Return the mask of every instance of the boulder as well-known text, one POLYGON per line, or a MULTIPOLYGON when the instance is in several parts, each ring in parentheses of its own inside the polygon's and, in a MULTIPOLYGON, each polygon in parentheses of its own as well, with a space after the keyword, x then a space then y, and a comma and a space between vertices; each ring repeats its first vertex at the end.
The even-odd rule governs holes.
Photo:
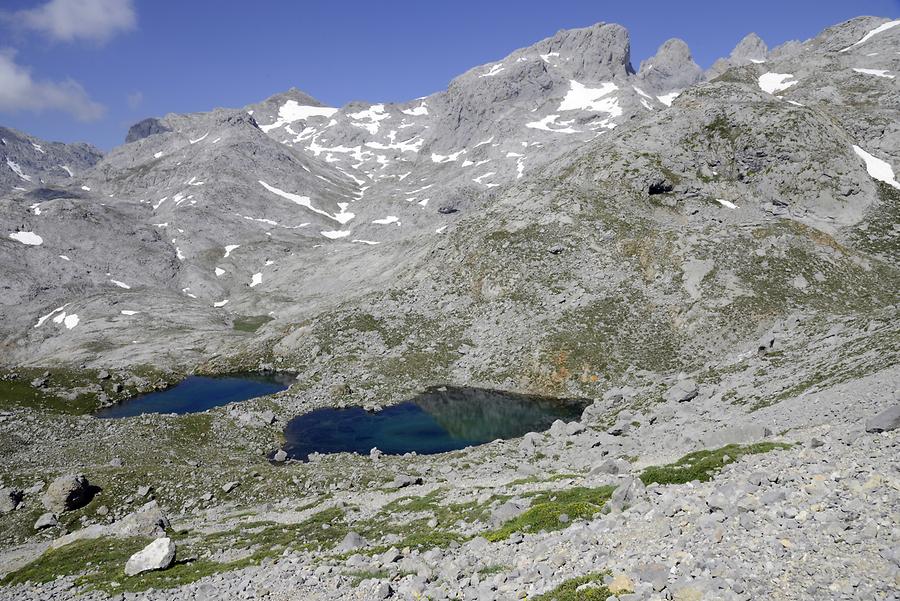
POLYGON ((0 514, 7 513, 15 510, 22 498, 22 491, 8 487, 0 487, 0 514))
POLYGON ((41 515, 37 520, 34 525, 34 530, 40 530, 48 528, 58 526, 58 521, 57 516, 51 512, 48 512, 41 515))
POLYGON ((755 424, 746 424, 727 427, 707 434, 702 438, 702 446, 705 448, 715 448, 732 444, 743 444, 758 441, 768 437, 772 435, 771 430, 763 425, 755 424))
POLYGON ((175 559, 176 549, 175 543, 169 537, 164 537, 155 540, 140 551, 131 556, 128 560, 125 567, 125 575, 132 576, 147 571, 162 570, 171 566, 175 559))
POLYGON ((287 457, 287 453, 283 449, 279 449, 274 455, 273 460, 278 463, 282 463, 286 461, 287 457))
POLYGON ((550 433, 553 438, 561 438, 566 436, 566 423, 561 420, 557 419, 552 424, 549 430, 550 433))
POLYGON ((421 477, 406 475, 397 475, 393 481, 386 486, 387 488, 396 489, 404 488, 410 486, 423 484, 423 480, 421 477))
POLYGON ((866 432, 873 433, 877 433, 891 431, 900 428, 900 404, 896 404, 872 417, 866 421, 866 432))
POLYGON ((519 450, 524 453, 529 455, 533 454, 537 446, 538 441, 541 439, 541 435, 534 432, 530 432, 525 434, 519 444, 519 450))
POLYGON ((368 541, 356 532, 350 531, 345 536, 339 544, 335 547, 334 551, 338 553, 342 553, 362 548, 368 546, 368 541))
POLYGON ((665 393, 665 400, 672 402, 686 402, 691 400, 698 396, 699 392, 699 388, 696 382, 692 379, 680 380, 665 393))
POLYGON ((99 524, 93 524, 65 535, 51 542, 51 548, 56 549, 80 540, 94 539, 107 536, 118 537, 151 537, 164 535, 170 524, 155 500, 144 505, 136 511, 109 525, 99 524))
POLYGON ((138 536, 160 536, 171 526, 169 520, 159 507, 156 500, 147 503, 134 512, 128 515, 109 526, 109 531, 111 535, 123 537, 138 536))
POLYGON ((579 434, 585 431, 586 427, 581 423, 577 421, 572 421, 574 422, 569 422, 566 426, 566 431, 567 435, 572 436, 579 434))
POLYGON ((612 508, 621 510, 633 504, 642 497, 645 491, 645 487, 641 479, 629 477, 613 491, 609 503, 612 508))
POLYGON ((506 502, 496 507, 492 512, 489 519, 489 523, 492 528, 498 528, 504 523, 518 516, 526 510, 527 505, 514 502, 506 502))
POLYGON ((591 475, 607 474, 614 475, 627 472, 630 470, 630 465, 628 462, 621 459, 608 459, 594 468, 590 472, 591 475))
POLYGON ((91 487, 85 476, 68 474, 59 477, 49 485, 42 498, 42 504, 47 510, 58 514, 70 510, 78 509, 89 503, 96 489, 91 487))

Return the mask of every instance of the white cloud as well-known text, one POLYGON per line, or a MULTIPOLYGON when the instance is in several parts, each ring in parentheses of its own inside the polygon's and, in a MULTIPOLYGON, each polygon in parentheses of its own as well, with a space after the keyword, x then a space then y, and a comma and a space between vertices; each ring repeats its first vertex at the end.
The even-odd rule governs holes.
POLYGON ((127 95, 126 99, 128 105, 130 109, 135 110, 141 106, 144 99, 142 91, 137 91, 127 95))
POLYGON ((133 29, 136 24, 136 16, 132 0, 50 0, 46 3, 34 9, 19 11, 15 15, 22 25, 30 29, 40 31, 57 40, 66 41, 74 41, 80 39, 105 42, 118 33, 133 29))
POLYGON ((100 104, 92 100, 80 84, 70 79, 58 82, 33 80, 29 67, 16 64, 13 50, 0 50, 0 111, 13 112, 24 110, 39 112, 46 110, 56 110, 69 113, 81 121, 91 121, 99 119, 105 113, 105 108, 100 104))

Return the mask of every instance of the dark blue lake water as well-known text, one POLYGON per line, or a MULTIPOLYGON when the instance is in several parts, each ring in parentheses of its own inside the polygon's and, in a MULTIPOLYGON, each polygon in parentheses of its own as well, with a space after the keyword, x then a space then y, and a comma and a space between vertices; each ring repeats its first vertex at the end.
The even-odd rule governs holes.
POLYGON ((386 454, 401 454, 414 451, 418 454, 436 454, 501 439, 515 438, 528 432, 546 430, 555 420, 572 421, 579 418, 588 401, 556 399, 469 388, 442 388, 429 390, 404 403, 388 407, 377 413, 368 412, 359 407, 340 409, 319 409, 292 419, 286 426, 284 433, 286 441, 284 448, 290 458, 307 461, 310 453, 354 452, 366 455, 374 446, 386 454))
POLYGON ((237 374, 220 377, 190 376, 174 387, 162 391, 145 394, 101 410, 95 416, 102 418, 118 418, 134 416, 149 413, 169 413, 182 414, 200 412, 233 402, 246 400, 274 393, 287 389, 294 380, 293 374, 237 374))

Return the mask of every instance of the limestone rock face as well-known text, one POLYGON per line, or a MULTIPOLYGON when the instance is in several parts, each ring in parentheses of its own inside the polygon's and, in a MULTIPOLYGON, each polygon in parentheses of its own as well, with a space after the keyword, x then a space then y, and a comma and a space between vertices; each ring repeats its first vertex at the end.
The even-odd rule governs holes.
POLYGON ((694 61, 688 46, 683 40, 674 37, 661 45, 656 55, 642 62, 637 77, 638 85, 650 92, 661 95, 669 92, 682 90, 700 81, 703 75, 703 71, 694 61))
POLYGON ((131 126, 128 131, 125 142, 130 143, 154 135, 170 131, 157 118, 147 118, 131 126))
POLYGON ((750 33, 742 39, 729 55, 732 62, 738 61, 747 62, 765 61, 768 54, 768 47, 764 41, 755 33, 750 33))
POLYGON ((128 560, 125 567, 125 574, 128 576, 133 576, 142 572, 166 569, 174 562, 176 551, 176 544, 169 538, 165 537, 156 539, 145 548, 131 556, 128 560))

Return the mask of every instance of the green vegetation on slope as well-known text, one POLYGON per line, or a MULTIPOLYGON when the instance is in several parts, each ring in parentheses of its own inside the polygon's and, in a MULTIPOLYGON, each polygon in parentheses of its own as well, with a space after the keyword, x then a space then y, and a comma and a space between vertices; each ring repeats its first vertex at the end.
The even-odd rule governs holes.
POLYGON ((661 466, 652 466, 644 469, 640 477, 644 484, 656 483, 661 484, 681 484, 697 480, 703 482, 710 480, 726 465, 735 461, 745 455, 763 453, 779 449, 791 448, 789 444, 783 443, 766 442, 747 445, 728 445, 717 449, 697 451, 684 456, 676 462, 661 466))

